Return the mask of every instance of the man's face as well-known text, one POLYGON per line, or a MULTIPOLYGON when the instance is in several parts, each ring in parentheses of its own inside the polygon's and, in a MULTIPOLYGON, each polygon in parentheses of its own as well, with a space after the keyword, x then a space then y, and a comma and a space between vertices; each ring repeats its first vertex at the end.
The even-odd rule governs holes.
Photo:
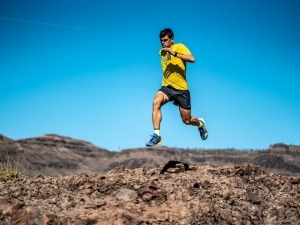
POLYGON ((170 48, 172 46, 173 42, 173 38, 169 38, 168 36, 165 36, 160 39, 161 41, 162 47, 165 48, 170 48))

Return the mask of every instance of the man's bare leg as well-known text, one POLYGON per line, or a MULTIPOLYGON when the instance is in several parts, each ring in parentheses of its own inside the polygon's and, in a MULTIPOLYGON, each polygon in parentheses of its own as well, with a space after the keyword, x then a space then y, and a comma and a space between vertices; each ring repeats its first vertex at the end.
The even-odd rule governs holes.
POLYGON ((158 130, 160 129, 160 125, 162 118, 161 107, 168 102, 169 99, 168 99, 167 95, 160 91, 159 91, 155 94, 153 102, 152 115, 153 128, 158 130))
POLYGON ((191 116, 191 110, 187 110, 180 107, 179 108, 181 117, 183 122, 187 125, 197 126, 200 133, 200 136, 202 140, 206 140, 208 136, 208 132, 205 125, 204 119, 200 118, 199 119, 193 116, 191 116))
POLYGON ((160 91, 159 91, 154 95, 152 114, 152 120, 153 124, 154 132, 150 141, 145 144, 149 147, 155 145, 159 145, 163 143, 161 139, 160 132, 160 124, 162 119, 161 106, 168 102, 168 98, 167 95, 160 91))
POLYGON ((187 125, 198 126, 198 128, 200 124, 199 120, 195 117, 191 115, 191 110, 184 109, 180 107, 179 108, 180 114, 183 122, 187 125))

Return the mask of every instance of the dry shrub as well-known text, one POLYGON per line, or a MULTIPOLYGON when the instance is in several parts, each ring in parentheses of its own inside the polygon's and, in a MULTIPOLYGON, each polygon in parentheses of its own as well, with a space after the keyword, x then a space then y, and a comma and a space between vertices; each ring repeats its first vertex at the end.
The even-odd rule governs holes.
POLYGON ((0 181, 19 181, 23 179, 24 177, 21 166, 20 166, 19 162, 19 158, 18 158, 15 160, 11 161, 9 157, 7 156, 6 155, 6 159, 0 158, 0 181))

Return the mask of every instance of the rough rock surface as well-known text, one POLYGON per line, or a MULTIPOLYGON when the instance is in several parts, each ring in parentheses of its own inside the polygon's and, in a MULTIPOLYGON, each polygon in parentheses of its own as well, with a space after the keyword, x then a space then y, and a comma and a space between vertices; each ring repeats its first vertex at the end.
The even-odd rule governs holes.
POLYGON ((82 174, 53 177, 41 175, 33 177, 26 177, 23 181, 13 182, 0 182, 0 225, 13 224, 70 224, 85 225, 89 224, 126 225, 136 225, 157 224, 165 225, 236 224, 263 224, 267 225, 286 224, 300 224, 300 178, 295 176, 288 176, 267 172, 260 167, 252 164, 244 164, 220 167, 202 166, 197 167, 175 161, 170 161, 160 167, 146 170, 142 168, 130 169, 121 166, 102 174, 82 174))

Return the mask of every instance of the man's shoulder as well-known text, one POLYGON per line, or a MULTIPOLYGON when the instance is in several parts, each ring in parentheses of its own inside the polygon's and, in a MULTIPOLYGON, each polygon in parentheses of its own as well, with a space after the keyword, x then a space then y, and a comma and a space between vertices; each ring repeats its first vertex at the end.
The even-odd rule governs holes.
POLYGON ((178 43, 174 44, 174 49, 177 49, 175 50, 183 53, 190 54, 191 54, 189 49, 188 48, 187 46, 182 43, 178 43))
POLYGON ((182 43, 176 43, 175 42, 174 47, 176 46, 177 47, 187 47, 182 43))

